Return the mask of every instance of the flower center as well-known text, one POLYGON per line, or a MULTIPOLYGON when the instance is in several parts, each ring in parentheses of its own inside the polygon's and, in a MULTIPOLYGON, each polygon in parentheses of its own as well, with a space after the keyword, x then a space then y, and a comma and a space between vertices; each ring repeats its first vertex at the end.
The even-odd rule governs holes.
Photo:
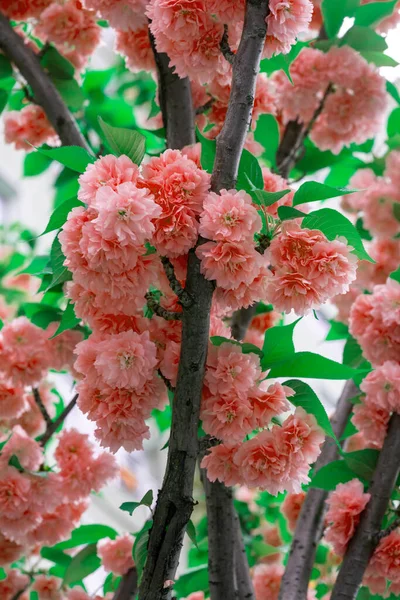
POLYGON ((124 351, 125 352, 120 352, 118 355, 118 359, 121 369, 129 369, 132 365, 134 361, 134 357, 133 355, 129 353, 124 351))

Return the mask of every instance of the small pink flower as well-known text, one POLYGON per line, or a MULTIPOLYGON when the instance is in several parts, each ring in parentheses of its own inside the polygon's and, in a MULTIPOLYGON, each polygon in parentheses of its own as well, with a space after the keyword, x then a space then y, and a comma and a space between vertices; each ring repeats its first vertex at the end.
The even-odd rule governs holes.
POLYGON ((287 399, 295 393, 292 389, 287 386, 283 386, 279 383, 270 384, 268 381, 263 381, 258 387, 256 386, 252 389, 249 395, 249 399, 252 405, 253 411, 253 424, 255 428, 264 427, 268 425, 273 417, 277 416, 290 410, 291 406, 287 399))
POLYGON ((47 119, 46 115, 41 107, 32 104, 25 107, 20 111, 10 111, 5 114, 4 119, 4 130, 6 143, 14 143, 17 150, 22 149, 29 152, 35 149, 34 147, 43 145, 45 142, 52 144, 57 140, 57 136, 53 128, 47 119))
POLYGON ((116 39, 115 50, 125 58, 127 68, 132 72, 151 71, 155 70, 155 66, 154 55, 151 48, 147 24, 145 26, 138 29, 126 31, 122 30, 116 30, 116 39))
POLYGON ((201 270, 207 279, 216 281, 217 286, 227 289, 236 289, 242 284, 251 284, 258 273, 262 257, 249 243, 217 242, 207 242, 197 248, 196 253, 201 260, 201 270))
POLYGON ((29 576, 21 573, 16 569, 11 569, 6 573, 7 577, 0 582, 0 597, 6 600, 12 600, 18 593, 18 597, 23 597, 19 593, 26 589, 29 586, 30 580, 29 576))
POLYGON ((202 402, 201 415, 204 431, 212 436, 220 439, 227 443, 240 443, 246 435, 250 433, 253 428, 251 420, 252 414, 251 405, 247 398, 235 395, 235 391, 233 390, 226 396, 221 395, 208 397, 202 402))
POLYGON ((284 515, 288 522, 288 529, 292 532, 294 532, 299 515, 306 495, 303 491, 298 493, 288 493, 284 501, 281 506, 283 515, 284 515))
POLYGON ((204 238, 216 241, 229 241, 236 242, 253 241, 254 234, 261 229, 261 220, 256 210, 252 205, 252 199, 245 191, 225 190, 221 190, 219 195, 212 192, 209 193, 204 203, 203 211, 200 217, 200 225, 199 232, 204 238))
POLYGON ((311 282, 299 273, 287 273, 287 274, 271 278, 268 283, 267 296, 268 301, 273 304, 275 310, 289 314, 292 310, 298 315, 302 315, 307 314, 310 310, 319 306, 320 302, 320 297, 312 282, 311 282))
POLYGON ((387 427, 390 417, 390 412, 386 409, 382 408, 373 402, 363 402, 365 403, 355 405, 351 421, 362 434, 367 441, 368 439, 368 446, 376 448, 381 448, 386 436, 387 427))
POLYGON ((134 540, 130 534, 125 534, 118 537, 114 540, 103 540, 98 543, 98 554, 102 560, 102 564, 107 571, 110 571, 116 575, 124 575, 128 570, 134 566, 134 562, 132 558, 132 551, 134 540))
POLYGON ((214 346, 210 347, 206 368, 205 380, 205 384, 209 387, 211 394, 216 395, 235 393, 239 396, 246 398, 248 393, 254 386, 261 375, 260 361, 258 356, 252 353, 243 354, 240 346, 233 343, 226 342, 217 347, 214 346))
POLYGON ((278 563, 273 563, 271 564, 260 564, 255 567, 252 578, 256 599, 257 600, 278 600, 281 581, 284 571, 284 566, 278 563))
POLYGON ((38 593, 39 600, 62 600, 63 596, 63 593, 60 587, 62 582, 62 580, 56 577, 43 575, 37 575, 33 584, 32 589, 38 593))
POLYGON ((294 44, 298 34, 307 30, 312 17, 313 7, 311 0, 272 0, 270 3, 270 13, 267 18, 268 30, 268 35, 273 35, 282 42, 294 44))
POLYGON ((93 164, 89 164, 84 173, 79 178, 80 188, 78 194, 78 198, 89 205, 95 202, 97 191, 104 186, 110 187, 115 191, 120 184, 127 183, 137 184, 139 173, 137 165, 132 162, 127 156, 123 155, 116 157, 113 155, 107 155, 98 159, 93 164))
POLYGON ((28 436, 26 432, 18 425, 12 429, 12 433, 10 438, 2 450, 1 457, 1 461, 3 461, 6 465, 13 455, 17 457, 22 467, 28 470, 37 471, 44 460, 42 448, 35 440, 28 436))
POLYGON ((200 466, 207 469, 207 476, 209 480, 213 482, 218 480, 228 486, 236 485, 241 479, 238 468, 234 462, 234 456, 238 448, 237 446, 220 444, 209 449, 209 452, 203 459, 200 466))
POLYGON ((146 23, 146 18, 144 12, 147 2, 144 0, 85 0, 85 7, 96 11, 100 14, 101 18, 109 21, 110 26, 116 29, 122 29, 128 31, 135 30, 139 27, 143 27, 146 23))
POLYGON ((0 381, 0 418, 5 419, 18 418, 28 407, 24 394, 24 390, 22 386, 13 384, 6 381, 0 381))
POLYGON ((30 493, 31 485, 29 479, 24 475, 20 473, 13 467, 5 466, 0 471, 0 497, 1 517, 12 519, 19 519, 29 507, 30 501, 30 493))
POLYGON ((379 366, 373 371, 369 373, 360 386, 360 388, 366 395, 366 404, 372 403, 389 412, 393 411, 400 412, 400 364, 394 361, 386 361, 383 365, 379 366))

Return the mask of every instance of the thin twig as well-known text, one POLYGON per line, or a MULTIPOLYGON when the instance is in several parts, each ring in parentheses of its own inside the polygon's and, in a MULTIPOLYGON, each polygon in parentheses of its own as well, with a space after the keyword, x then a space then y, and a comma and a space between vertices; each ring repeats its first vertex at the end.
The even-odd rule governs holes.
POLYGON ((168 321, 175 320, 182 320, 182 313, 180 312, 170 311, 164 308, 156 301, 154 297, 151 293, 145 294, 145 298, 147 302, 148 307, 152 312, 168 321))
POLYGON ((52 420, 42 400, 38 389, 37 388, 33 388, 33 395, 36 403, 39 408, 43 418, 45 421, 47 427, 50 427, 52 424, 52 420))
POLYGON ((222 38, 220 42, 220 49, 223 55, 228 62, 232 65, 234 64, 235 58, 235 54, 231 49, 230 45, 229 44, 228 25, 224 23, 224 32, 222 38))
POLYGON ((169 379, 165 377, 160 369, 158 369, 158 374, 165 384, 168 389, 172 392, 176 391, 169 379))
POLYGON ((388 527, 377 534, 376 539, 379 541, 394 531, 399 527, 400 527, 400 517, 397 517, 388 527))
POLYGON ((210 98, 205 104, 197 108, 195 112, 196 116, 198 116, 205 113, 211 108, 215 101, 215 99, 214 98, 210 98))
POLYGON ((53 422, 50 418, 50 423, 47 424, 47 428, 45 433, 39 438, 39 441, 42 446, 46 446, 45 445, 63 422, 72 410, 76 404, 78 398, 78 394, 76 394, 56 419, 53 422))
POLYGON ((176 277, 174 268, 171 262, 168 257, 162 256, 161 260, 164 270, 169 282, 171 288, 178 298, 181 305, 185 307, 190 307, 193 303, 193 299, 191 295, 184 289, 176 277))

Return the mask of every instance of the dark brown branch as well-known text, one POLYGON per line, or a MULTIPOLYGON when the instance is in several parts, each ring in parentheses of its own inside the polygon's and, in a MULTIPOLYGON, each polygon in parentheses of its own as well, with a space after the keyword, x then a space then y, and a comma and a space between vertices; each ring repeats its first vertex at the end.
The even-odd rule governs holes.
POLYGON ((238 596, 238 600, 255 600, 255 595, 252 580, 250 574, 249 566, 245 548, 239 519, 236 510, 234 515, 235 533, 235 567, 238 596))
POLYGON ((167 54, 158 52, 156 46, 156 42, 150 30, 149 31, 150 41, 153 51, 157 68, 159 101, 163 119, 164 126, 166 131, 167 147, 174 149, 181 149, 187 145, 195 144, 195 135, 194 112, 192 100, 190 82, 188 78, 180 79, 169 66, 169 58, 167 54))
MULTIPOLYGON (((280 591, 279 600, 305 600, 307 596, 307 590, 312 569, 314 564, 315 554, 323 530, 325 502, 329 492, 322 489, 310 488, 305 499, 297 522, 288 560, 282 581, 280 591)), ((349 400, 355 396, 358 390, 351 379, 346 384, 339 399, 335 413, 331 421, 332 427, 336 437, 340 439, 350 416, 352 405, 349 400)), ((315 465, 315 472, 338 457, 338 447, 332 438, 326 438, 322 451, 315 465)))
POLYGON ((182 313, 178 312, 170 311, 164 308, 156 301, 154 297, 151 293, 145 294, 145 298, 147 302, 148 307, 152 312, 168 321, 173 320, 182 320, 182 313))
POLYGON ((158 369, 158 374, 165 384, 169 391, 174 392, 175 390, 175 389, 168 378, 165 377, 160 369, 158 369))
POLYGON ((400 414, 394 413, 390 419, 385 441, 379 456, 373 479, 369 488, 371 498, 362 514, 356 531, 349 544, 331 596, 331 600, 352 600, 356 597, 369 561, 378 543, 383 519, 400 470, 400 414))
POLYGON ((210 98, 205 104, 197 108, 195 112, 196 116, 206 113, 212 106, 214 104, 215 100, 214 98, 210 98))
POLYGON ((52 424, 52 420, 42 400, 38 389, 37 388, 33 388, 33 393, 34 399, 37 405, 46 424, 47 428, 51 426, 52 424))
POLYGON ((45 112, 48 119, 57 133, 63 145, 74 145, 82 147, 90 151, 89 146, 53 83, 41 66, 39 59, 18 34, 14 31, 7 18, 0 11, 0 50, 13 62, 32 90, 35 102, 41 106, 45 112))
POLYGON ((125 574, 120 583, 114 595, 113 600, 134 600, 136 596, 138 582, 137 571, 135 567, 133 567, 125 574))
POLYGON ((179 300, 181 305, 187 307, 193 304, 193 299, 181 285, 176 277, 174 268, 170 260, 166 257, 161 257, 161 261, 164 268, 165 273, 168 279, 171 289, 175 293, 179 300))
POLYGON ((229 46, 228 25, 224 23, 224 31, 223 36, 220 43, 220 49, 225 59, 232 65, 234 64, 235 57, 235 53, 231 50, 230 44, 229 46))
POLYGON ((69 403, 55 420, 55 421, 50 420, 48 424, 47 422, 47 427, 46 431, 39 439, 40 444, 43 446, 45 445, 63 422, 72 410, 76 404, 78 398, 78 394, 76 394, 69 403))

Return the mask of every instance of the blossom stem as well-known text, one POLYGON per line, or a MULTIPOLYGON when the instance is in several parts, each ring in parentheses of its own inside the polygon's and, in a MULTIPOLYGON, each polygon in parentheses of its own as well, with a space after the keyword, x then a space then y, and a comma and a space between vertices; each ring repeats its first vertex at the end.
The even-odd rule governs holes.
POLYGON ((45 433, 41 436, 39 440, 41 445, 44 446, 50 439, 72 410, 76 404, 78 398, 78 394, 76 394, 56 419, 53 422, 50 418, 50 422, 47 422, 47 428, 45 433))
POLYGON ((361 516, 357 529, 349 544, 331 596, 331 600, 352 600, 356 597, 369 561, 379 542, 379 535, 381 531, 382 521, 388 506, 392 492, 395 486, 400 469, 400 414, 394 413, 390 419, 386 436, 369 490, 371 497, 361 516))
POLYGON ((188 307, 193 303, 193 299, 188 293, 181 285, 176 277, 174 268, 171 262, 166 256, 160 258, 166 275, 170 284, 171 289, 175 293, 179 300, 182 306, 188 307))
POLYGON ((0 11, 0 50, 13 62, 32 89, 34 99, 44 110, 48 119, 57 133, 63 145, 75 145, 86 149, 91 152, 90 148, 55 86, 40 64, 40 60, 19 35, 15 32, 7 18, 0 11))
MULTIPOLYGON (((297 522, 285 571, 282 580, 280 591, 279 600, 305 600, 307 596, 307 590, 314 562, 316 550, 323 530, 325 507, 328 491, 322 489, 310 488, 307 493, 297 522)), ((332 428, 337 438, 340 439, 350 416, 352 404, 348 401, 357 394, 357 388, 351 379, 346 384, 340 397, 333 417, 331 421, 332 428)), ((320 455, 315 465, 315 473, 327 464, 338 458, 339 450, 333 438, 327 438, 324 444, 320 455)))

